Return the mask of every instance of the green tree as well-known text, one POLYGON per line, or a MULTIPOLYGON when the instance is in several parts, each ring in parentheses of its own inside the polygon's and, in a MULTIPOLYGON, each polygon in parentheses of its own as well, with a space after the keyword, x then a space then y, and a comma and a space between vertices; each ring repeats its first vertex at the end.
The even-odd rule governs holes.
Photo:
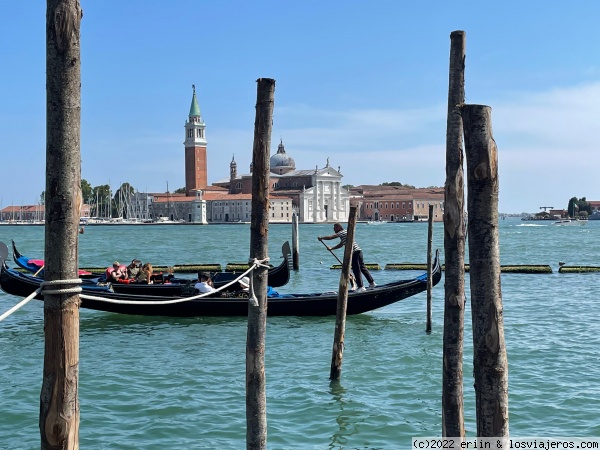
POLYGON ((135 190, 127 181, 120 186, 114 194, 111 211, 112 210, 113 217, 119 217, 128 218, 128 208, 131 204, 132 200, 135 190))
POLYGON ((88 203, 89 204, 93 199, 93 189, 91 185, 87 180, 83 179, 81 180, 81 184, 82 198, 84 203, 88 203))
POLYGON ((186 188, 184 187, 180 188, 179 188, 174 191, 175 194, 185 194, 186 192, 186 188))
POLYGON ((585 216, 591 215, 592 211, 591 204, 587 201, 585 196, 579 199, 576 197, 572 197, 569 201, 567 210, 570 217, 585 216))
POLYGON ((93 188, 93 192, 92 195, 93 199, 92 204, 94 205, 91 212, 91 216, 102 217, 108 217, 112 216, 112 213, 107 206, 111 204, 111 190, 109 185, 101 185, 93 188))

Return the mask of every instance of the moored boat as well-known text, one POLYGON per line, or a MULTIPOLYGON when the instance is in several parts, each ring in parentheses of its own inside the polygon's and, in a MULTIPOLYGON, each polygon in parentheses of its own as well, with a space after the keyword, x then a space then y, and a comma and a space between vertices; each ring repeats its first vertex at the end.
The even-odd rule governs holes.
MULTIPOLYGON (((186 317, 205 316, 247 316, 249 300, 243 297, 220 297, 193 295, 179 296, 129 294, 114 292, 111 285, 100 285, 82 279, 81 307, 101 311, 137 315, 186 317)), ((364 291, 348 293, 347 315, 358 314, 374 310, 426 291, 427 287, 427 273, 414 278, 387 283, 364 291)), ((324 293, 290 294, 268 299, 268 316, 324 316, 336 314, 338 296, 336 292, 322 292, 324 293)), ((0 288, 8 294, 27 298, 41 288, 44 280, 31 274, 21 272, 8 268, 3 258, 0 270, 0 288)), ((437 285, 441 278, 441 267, 437 250, 432 272, 432 286, 437 285)), ((43 292, 36 295, 36 299, 43 299, 43 292)))
MULTIPOLYGON (((112 285, 114 292, 128 293, 132 293, 144 295, 182 295, 192 289, 195 280, 184 278, 176 278, 170 277, 167 283, 146 284, 140 283, 113 283, 112 285)), ((280 287, 285 285, 289 282, 291 267, 291 250, 288 240, 282 246, 282 262, 277 266, 271 267, 268 271, 268 284, 272 287, 280 287)), ((22 255, 18 250, 13 239, 12 243, 13 253, 13 259, 18 266, 29 272, 43 277, 44 260, 39 259, 35 259, 22 255)), ((211 272, 211 276, 214 285, 217 289, 233 280, 239 276, 234 272, 211 272)), ((80 278, 96 283, 106 282, 104 273, 96 273, 82 270, 78 270, 80 278)))

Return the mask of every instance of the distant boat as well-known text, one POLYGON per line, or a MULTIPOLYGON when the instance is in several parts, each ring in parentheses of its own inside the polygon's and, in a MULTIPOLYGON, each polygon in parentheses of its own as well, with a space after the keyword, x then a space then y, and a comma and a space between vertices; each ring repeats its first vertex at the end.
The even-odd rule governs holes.
POLYGON ((368 221, 367 224, 372 225, 379 225, 387 223, 387 221, 383 221, 379 220, 381 221, 368 221))
POLYGON ((567 226, 586 225, 584 224, 588 221, 584 220, 576 219, 570 219, 566 218, 568 219, 561 219, 557 221, 554 222, 554 225, 563 226, 567 226))
POLYGON ((600 211, 595 211, 589 216, 589 220, 600 220, 600 211))

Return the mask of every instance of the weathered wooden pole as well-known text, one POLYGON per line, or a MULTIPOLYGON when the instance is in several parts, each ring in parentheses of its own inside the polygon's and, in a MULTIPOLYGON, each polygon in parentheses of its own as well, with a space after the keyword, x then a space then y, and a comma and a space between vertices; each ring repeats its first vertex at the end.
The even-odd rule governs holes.
POLYGON ((330 380, 340 380, 341 374, 344 345, 348 289, 352 253, 357 215, 357 208, 351 205, 347 229, 347 238, 345 246, 338 293, 334 337, 330 375, 330 380))
POLYGON ((442 393, 442 436, 465 438, 464 419, 463 382, 464 307, 465 303, 464 284, 465 225, 464 216, 464 187, 462 133, 462 120, 460 108, 464 103, 465 37, 465 31, 455 31, 450 34, 451 40, 446 145, 446 171, 444 213, 445 288, 444 313, 442 393))
POLYGON ((429 204, 428 215, 428 234, 427 257, 427 310, 426 333, 431 333, 432 327, 432 286, 433 288, 432 279, 432 251, 433 229, 433 204, 429 204))
MULTIPOLYGON (((267 306, 267 267, 261 267, 253 271, 253 288, 257 298, 257 306, 249 301, 246 353, 246 393, 247 449, 267 449, 266 381, 264 361, 265 353, 267 306)), ((275 84, 275 80, 261 77, 257 82, 257 97, 253 151, 252 202, 250 252, 251 259, 263 260, 268 257, 269 189, 270 153, 275 84)))
POLYGON ((49 289, 56 292, 44 294, 44 331, 45 339, 43 379, 40 397, 40 410, 39 423, 42 449, 74 450, 79 448, 79 433, 80 413, 78 396, 79 346, 79 307, 78 280, 78 228, 82 203, 81 182, 80 134, 81 92, 80 27, 83 12, 78 0, 47 0, 46 29, 46 80, 47 96, 45 222, 45 281, 54 283, 49 289))
POLYGON ((477 437, 507 437, 509 433, 508 400, 508 364, 504 337, 498 223, 498 197, 499 191, 497 147, 492 134, 491 107, 482 105, 466 105, 461 109, 464 125, 468 195, 468 233, 470 272, 471 307, 472 315, 475 391, 476 399, 477 437))
POLYGON ((298 216, 293 212, 292 219, 292 254, 293 270, 299 270, 299 239, 298 220, 298 216))

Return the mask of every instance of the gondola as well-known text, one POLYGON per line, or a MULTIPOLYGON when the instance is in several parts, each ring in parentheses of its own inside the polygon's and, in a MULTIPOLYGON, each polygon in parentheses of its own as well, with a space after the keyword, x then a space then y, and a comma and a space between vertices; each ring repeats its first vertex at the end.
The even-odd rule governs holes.
MULTIPOLYGON (((113 283, 112 287, 115 292, 128 294, 162 296, 183 296, 193 292, 195 280, 184 278, 169 278, 169 283, 144 284, 140 283, 113 283)), ((283 261, 277 266, 271 267, 268 272, 268 284, 272 287, 280 287, 285 285, 290 281, 291 251, 288 240, 282 246, 282 255, 283 261)), ((44 260, 33 259, 23 255, 19 252, 13 239, 12 243, 13 253, 13 259, 18 266, 26 271, 43 277, 44 260)), ((211 276, 215 288, 221 287, 237 278, 240 275, 232 272, 212 272, 211 276)), ((86 282, 99 283, 106 282, 104 273, 95 273, 79 270, 79 276, 86 282)))
MULTIPOLYGON (((212 316, 247 316, 249 298, 213 297, 193 298, 193 296, 163 296, 128 294, 114 292, 110 286, 94 285, 86 281, 82 282, 81 307, 101 311, 134 315, 185 317, 212 316)), ((414 278, 383 284, 365 291, 348 293, 347 314, 352 315, 368 312, 394 303, 425 291, 427 287, 427 275, 423 274, 414 278)), ((268 299, 268 316, 322 316, 335 315, 337 306, 337 292, 332 292, 306 294, 293 294, 268 299)), ((8 268, 0 255, 1 262, 0 277, 0 288, 7 293, 15 296, 26 297, 34 293, 40 286, 44 279, 8 268)), ((438 250, 432 269, 432 286, 437 285, 441 278, 441 269, 438 250)), ((36 298, 43 299, 39 294, 36 298)))

